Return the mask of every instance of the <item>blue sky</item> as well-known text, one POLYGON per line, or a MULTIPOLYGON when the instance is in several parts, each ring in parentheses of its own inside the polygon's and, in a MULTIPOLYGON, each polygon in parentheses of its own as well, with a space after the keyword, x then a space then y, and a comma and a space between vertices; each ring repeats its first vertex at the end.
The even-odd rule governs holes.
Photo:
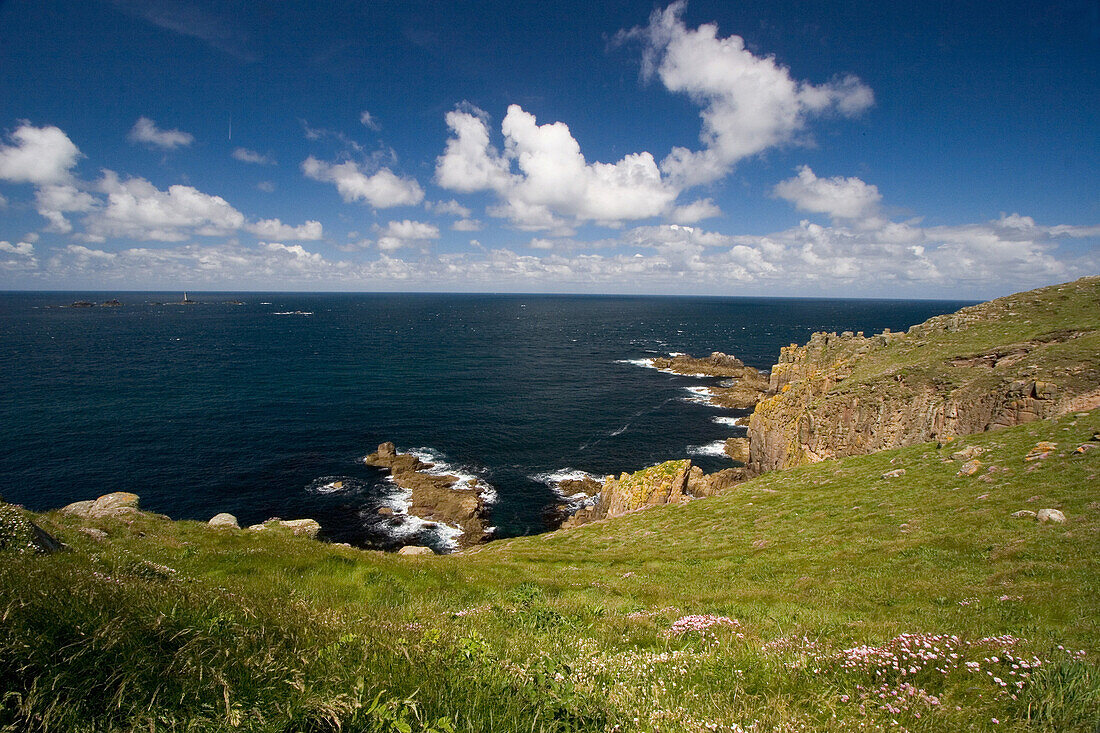
POLYGON ((1100 244, 1100 4, 1096 2, 1013 3, 729 2, 651 3, 405 2, 201 2, 197 0, 5 0, 0 12, 0 289, 414 290, 985 298, 1099 272, 1100 244))

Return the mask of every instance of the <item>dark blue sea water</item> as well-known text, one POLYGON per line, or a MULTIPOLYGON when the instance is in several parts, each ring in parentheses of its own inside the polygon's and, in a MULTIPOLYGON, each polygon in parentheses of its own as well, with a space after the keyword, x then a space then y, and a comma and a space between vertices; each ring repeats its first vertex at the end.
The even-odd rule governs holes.
POLYGON ((556 499, 546 475, 573 469, 604 475, 689 455, 708 472, 733 465, 700 449, 738 430, 714 419, 737 415, 697 402, 687 388, 714 382, 666 374, 628 362, 668 353, 726 351, 761 369, 769 369, 782 345, 805 341, 813 331, 904 329, 931 316, 956 310, 963 302, 706 298, 400 294, 190 294, 200 305, 153 305, 181 299, 180 293, 0 293, 0 496, 38 511, 120 489, 138 493, 143 507, 179 519, 206 519, 224 510, 251 524, 272 516, 317 518, 326 538, 366 546, 393 546, 382 534, 374 509, 395 489, 360 460, 381 441, 392 440, 402 449, 420 448, 492 485, 498 494, 493 520, 502 536, 543 531, 545 511, 556 499), (120 308, 57 308, 79 299, 102 301, 113 296, 124 302, 120 308), (325 492, 318 487, 342 479, 343 490, 325 492))

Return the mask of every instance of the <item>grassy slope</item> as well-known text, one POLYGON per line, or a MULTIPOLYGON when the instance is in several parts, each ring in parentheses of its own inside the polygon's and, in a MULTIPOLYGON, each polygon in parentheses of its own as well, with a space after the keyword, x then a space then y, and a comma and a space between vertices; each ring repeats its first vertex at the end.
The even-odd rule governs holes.
POLYGON ((868 730, 1093 730, 1100 721, 1100 480, 1100 447, 1079 455, 1071 450, 1100 430, 1100 409, 1086 417, 1036 423, 954 442, 945 448, 924 445, 767 474, 724 495, 644 511, 568 531, 496 542, 457 556, 408 558, 335 547, 283 535, 212 530, 200 524, 143 518, 131 525, 102 521, 111 538, 97 543, 55 512, 37 520, 76 551, 47 557, 0 557, 0 724, 10 730, 336 730, 546 730, 739 730, 868 730), (962 640, 932 642, 959 660, 940 659, 913 674, 844 668, 835 651, 863 644, 880 645, 902 632, 955 634, 962 640), (1013 680, 1004 652, 1047 661, 1013 701, 991 680, 994 675, 1013 680), (737 619, 742 626, 669 637, 671 622, 686 614, 715 614, 737 619), (956 476, 960 462, 944 462, 961 444, 986 447, 980 475, 956 476), (1009 517, 1014 510, 1062 508, 1070 522, 1060 527, 1009 517), (1058 442, 1056 454, 1031 464, 1022 458, 1041 438, 1058 442), (1027 639, 965 646, 965 642, 1005 634, 1027 639), (899 688, 907 704, 884 710, 899 688), (1088 651, 1082 659, 1057 648, 1059 644, 1088 651), (904 477, 880 478, 894 468, 906 468, 904 477))
MULTIPOLYGON (((994 370, 979 366, 970 367, 950 366, 946 362, 958 356, 977 355, 1009 346, 1074 333, 1076 338, 1056 341, 1036 347, 1013 373, 1027 374, 1028 378, 1054 382, 1078 393, 1097 384, 1100 363, 1100 277, 1088 277, 1069 283, 1016 294, 963 309, 966 328, 935 331, 933 335, 913 333, 886 346, 871 351, 853 363, 853 370, 843 390, 854 384, 867 385, 898 373, 948 389, 975 380, 995 385, 1004 369, 994 370)), ((938 324, 953 318, 949 315, 931 319, 929 323, 938 324)))

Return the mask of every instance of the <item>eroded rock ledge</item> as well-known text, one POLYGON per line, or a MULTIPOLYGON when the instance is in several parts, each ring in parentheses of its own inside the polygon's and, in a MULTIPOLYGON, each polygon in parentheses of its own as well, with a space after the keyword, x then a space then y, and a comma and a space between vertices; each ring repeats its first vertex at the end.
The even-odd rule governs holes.
POLYGON ((715 405, 730 409, 752 409, 766 393, 769 385, 767 377, 759 371, 745 364, 737 357, 717 351, 706 357, 695 357, 683 354, 653 360, 653 366, 660 370, 688 376, 701 376, 725 378, 729 380, 710 388, 709 398, 715 405))
POLYGON ((595 480, 569 481, 568 490, 594 494, 591 504, 580 509, 562 523, 562 528, 568 528, 650 507, 666 504, 679 504, 695 498, 710 496, 745 480, 747 476, 744 468, 731 468, 707 475, 688 459, 670 461, 632 473, 622 473, 619 477, 607 476, 601 487, 595 480), (598 489, 598 495, 593 493, 593 489, 598 489))
POLYGON ((443 523, 461 528, 463 532, 455 541, 460 549, 486 541, 489 537, 489 506, 484 502, 483 489, 479 484, 468 489, 458 487, 460 479, 456 476, 447 474, 441 475, 426 473, 434 464, 423 462, 415 455, 398 453, 392 442, 385 442, 363 460, 368 465, 389 469, 395 484, 410 492, 408 514, 430 521, 443 523))

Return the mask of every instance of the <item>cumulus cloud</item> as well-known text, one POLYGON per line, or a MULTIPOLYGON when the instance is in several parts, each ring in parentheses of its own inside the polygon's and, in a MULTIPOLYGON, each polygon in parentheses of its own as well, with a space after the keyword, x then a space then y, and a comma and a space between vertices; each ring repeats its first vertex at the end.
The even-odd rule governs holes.
POLYGON ((468 232, 479 231, 482 229, 482 225, 480 221, 475 219, 461 219, 454 222, 451 228, 455 231, 468 232))
POLYGON ((50 210, 87 212, 81 237, 90 242, 103 242, 110 236, 146 241, 179 242, 194 236, 224 236, 239 231, 246 231, 264 239, 299 240, 317 240, 323 237, 323 228, 320 222, 312 220, 298 226, 287 225, 278 219, 265 219, 249 222, 245 216, 222 197, 205 193, 193 187, 182 185, 173 185, 162 191, 144 178, 121 179, 115 172, 107 170, 95 185, 96 192, 106 197, 104 202, 68 186, 44 187, 39 193, 39 211, 50 220, 50 210))
POLYGON ((275 165, 276 161, 270 156, 242 147, 238 147, 233 150, 230 156, 239 161, 253 164, 264 165, 275 165))
POLYGON ((223 235, 241 228, 245 223, 245 217, 221 197, 206 194, 190 186, 174 185, 162 192, 144 178, 121 179, 112 171, 104 171, 104 176, 97 186, 107 197, 106 205, 86 218, 86 231, 94 239, 101 240, 106 237, 125 237, 139 240, 180 241, 194 234, 209 236, 223 235))
POLYGON ((277 257, 281 257, 284 261, 302 269, 313 267, 324 263, 324 258, 319 254, 310 252, 300 245, 287 245, 275 242, 261 242, 260 246, 277 257))
POLYGON ((0 241, 0 274, 8 274, 22 277, 28 274, 38 274, 39 264, 35 254, 34 244, 25 240, 13 243, 6 241, 0 241))
POLYGON ((127 136, 131 142, 144 144, 166 150, 172 150, 182 146, 188 146, 195 140, 192 134, 175 129, 171 130, 160 130, 154 121, 142 115, 135 123, 127 136))
POLYGON ((510 164, 491 143, 488 125, 488 114, 472 105, 463 105, 445 115, 445 121, 452 134, 446 144, 444 154, 437 159, 435 175, 437 184, 446 189, 464 193, 486 190, 502 192, 511 186, 512 178, 510 164))
POLYGON ((0 252, 15 255, 22 257, 32 257, 34 254, 34 245, 28 242, 20 242, 13 244, 7 241, 0 241, 0 252))
POLYGON ((827 115, 855 117, 873 104, 873 92, 854 75, 818 84, 796 79, 774 57, 753 55, 739 36, 720 37, 714 23, 688 29, 681 18, 686 4, 682 0, 652 14, 648 26, 620 33, 617 41, 638 40, 643 43, 643 70, 646 77, 658 77, 668 91, 687 94, 701 109, 701 150, 675 146, 659 164, 649 151, 630 153, 615 163, 588 162, 565 122, 538 124, 534 116, 513 103, 501 123, 502 150, 493 145, 487 113, 465 102, 445 116, 450 133, 443 154, 436 160, 435 181, 440 187, 463 193, 490 191, 500 200, 486 210, 491 216, 509 219, 516 228, 528 231, 550 230, 563 235, 585 222, 619 228, 626 222, 662 216, 681 224, 721 215, 717 206, 707 198, 676 207, 676 199, 688 188, 715 181, 727 175, 739 161, 778 146, 804 142, 810 120, 827 115))
POLYGON ((29 124, 23 124, 8 136, 12 144, 8 145, 0 144, 0 180, 18 183, 25 182, 40 185, 66 183, 72 178, 71 172, 81 154, 78 148, 60 128, 54 126, 36 127, 29 124))
POLYGON ((36 205, 38 213, 49 221, 46 231, 60 233, 68 233, 72 231, 72 225, 65 213, 78 212, 88 212, 95 208, 96 202, 92 195, 84 191, 79 190, 72 184, 50 184, 41 186, 36 191, 36 205))
POLYGON ((652 13, 649 26, 622 33, 619 40, 632 38, 644 41, 643 73, 647 77, 657 76, 669 91, 685 93, 702 108, 701 151, 676 146, 661 163, 661 170, 683 188, 714 181, 726 175, 738 161, 779 145, 795 143, 811 118, 831 113, 853 118, 874 104, 873 92, 857 78, 850 75, 817 85, 794 79, 787 68, 770 56, 757 56, 745 48, 744 38, 734 35, 719 37, 717 24, 705 24, 691 30, 683 23, 684 0, 652 13))
POLYGON ((305 176, 316 181, 333 183, 345 202, 364 201, 375 208, 388 208, 398 206, 419 204, 424 199, 424 192, 414 179, 399 177, 388 168, 384 167, 372 174, 367 174, 360 169, 359 165, 352 161, 336 164, 325 162, 310 156, 300 165, 305 176))
POLYGON ((442 187, 461 192, 489 190, 501 195, 501 204, 490 209, 490 214, 511 219, 519 228, 531 230, 566 227, 572 222, 593 221, 610 224, 660 215, 676 198, 679 192, 664 181, 652 155, 647 152, 631 154, 615 163, 587 162, 567 125, 561 122, 538 125, 535 117, 517 105, 510 105, 501 127, 506 146, 502 154, 492 145, 485 115, 479 111, 457 110, 447 113, 446 120, 452 133, 443 155, 437 159, 436 181, 442 187), (519 173, 512 173, 513 162, 519 173))
POLYGON ((407 246, 422 246, 431 240, 438 239, 440 235, 440 229, 433 224, 405 219, 401 221, 390 221, 379 233, 377 245, 382 252, 392 252, 407 246))
POLYGON ((323 237, 323 227, 319 221, 311 220, 297 227, 283 224, 278 218, 255 221, 246 225, 245 229, 258 237, 270 239, 276 239, 296 241, 319 240, 323 237))
POLYGON ((808 166, 800 166, 796 177, 782 181, 773 188, 774 195, 793 203, 799 210, 816 213, 823 213, 834 219, 864 219, 875 215, 878 211, 882 197, 876 186, 867 184, 859 178, 849 177, 818 178, 808 166))
POLYGON ((426 201, 424 204, 425 208, 436 213, 452 215, 461 218, 469 218, 472 213, 470 209, 458 203, 455 199, 444 202, 434 202, 426 201))
POLYGON ((722 215, 721 209, 709 198, 697 200, 687 205, 675 207, 669 214, 669 219, 678 224, 692 224, 705 219, 718 217, 722 215))

